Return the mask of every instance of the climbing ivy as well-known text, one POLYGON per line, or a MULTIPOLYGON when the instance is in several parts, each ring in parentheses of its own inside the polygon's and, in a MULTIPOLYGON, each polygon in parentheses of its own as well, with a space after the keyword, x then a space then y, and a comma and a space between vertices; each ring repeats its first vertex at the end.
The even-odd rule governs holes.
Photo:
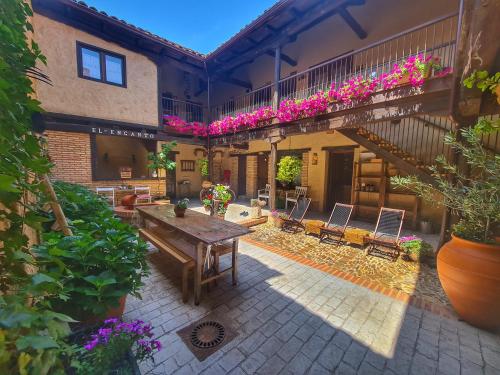
POLYGON ((38 198, 43 192, 38 176, 50 172, 50 163, 44 155, 40 142, 32 131, 32 115, 41 111, 39 102, 33 98, 32 80, 28 76, 37 76, 36 62, 46 63, 35 41, 30 40, 29 34, 34 30, 29 22, 32 12, 28 4, 21 0, 2 0, 0 11, 0 374, 51 374, 63 372, 62 361, 66 349, 59 339, 68 332, 67 322, 71 320, 64 315, 53 312, 43 296, 51 293, 52 285, 58 281, 41 277, 33 273, 35 263, 29 249, 29 241, 26 233, 29 228, 38 229, 44 219, 36 214, 38 198))

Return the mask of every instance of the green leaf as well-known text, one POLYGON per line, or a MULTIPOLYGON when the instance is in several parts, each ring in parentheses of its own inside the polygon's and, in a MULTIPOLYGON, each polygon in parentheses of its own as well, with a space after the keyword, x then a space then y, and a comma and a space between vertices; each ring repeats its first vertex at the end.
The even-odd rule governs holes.
POLYGON ((20 191, 16 186, 16 181, 17 181, 16 177, 3 174, 0 174, 0 190, 2 190, 8 192, 20 192, 20 191))
POLYGON ((44 283, 53 283, 57 281, 52 277, 42 273, 38 273, 34 275, 33 274, 32 281, 34 285, 38 285, 44 283))
POLYGON ((58 348, 59 346, 55 340, 51 337, 47 336, 23 336, 16 340, 16 346, 18 350, 24 350, 28 348, 32 348, 37 350, 39 349, 43 349, 58 348))

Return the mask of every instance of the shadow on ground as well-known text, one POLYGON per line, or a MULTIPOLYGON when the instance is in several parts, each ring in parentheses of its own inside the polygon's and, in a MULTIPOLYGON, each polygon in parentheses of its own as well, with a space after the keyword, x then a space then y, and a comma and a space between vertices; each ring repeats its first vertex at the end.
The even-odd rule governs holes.
POLYGON ((226 373, 243 374, 326 374, 330 373, 347 374, 432 374, 436 373, 451 374, 493 374, 500 373, 500 338, 490 333, 478 330, 461 322, 444 318, 411 306, 372 291, 251 245, 241 243, 239 285, 233 288, 228 277, 208 293, 204 290, 200 306, 194 306, 191 298, 188 304, 182 304, 180 292, 180 270, 160 253, 151 254, 152 275, 145 281, 142 301, 130 297, 127 302, 125 318, 151 321, 164 348, 155 357, 155 364, 145 364, 141 366, 142 373, 161 374, 222 374, 226 373), (210 313, 214 313, 232 320, 238 333, 236 338, 204 361, 200 363, 179 338, 176 331, 210 313))

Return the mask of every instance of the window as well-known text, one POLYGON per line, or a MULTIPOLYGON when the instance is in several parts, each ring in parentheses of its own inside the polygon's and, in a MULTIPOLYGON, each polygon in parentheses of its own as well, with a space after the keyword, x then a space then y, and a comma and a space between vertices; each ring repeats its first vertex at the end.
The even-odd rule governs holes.
POLYGON ((149 161, 148 158, 149 152, 156 152, 156 141, 127 137, 99 135, 95 135, 91 137, 92 143, 92 156, 93 180, 119 180, 123 179, 121 172, 124 170, 131 171, 130 175, 131 179, 148 179, 153 178, 153 171, 148 168, 149 161))
POLYGON ((77 52, 78 76, 82 78, 106 83, 119 86, 126 87, 126 75, 125 56, 121 55, 79 42, 77 42, 77 52))
POLYGON ((192 160, 181 160, 181 171, 195 171, 195 162, 192 160))

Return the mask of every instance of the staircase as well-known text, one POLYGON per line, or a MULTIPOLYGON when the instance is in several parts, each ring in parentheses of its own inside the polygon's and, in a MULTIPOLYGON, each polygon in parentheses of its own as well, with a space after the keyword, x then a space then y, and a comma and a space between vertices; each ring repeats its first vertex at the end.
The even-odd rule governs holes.
POLYGON ((435 162, 436 157, 440 155, 449 155, 450 149, 444 142, 444 137, 453 127, 452 121, 444 118, 425 116, 414 116, 395 121, 387 121, 365 124, 358 127, 339 129, 342 134, 388 161, 407 173, 418 177, 425 182, 434 183, 430 168, 435 162))

